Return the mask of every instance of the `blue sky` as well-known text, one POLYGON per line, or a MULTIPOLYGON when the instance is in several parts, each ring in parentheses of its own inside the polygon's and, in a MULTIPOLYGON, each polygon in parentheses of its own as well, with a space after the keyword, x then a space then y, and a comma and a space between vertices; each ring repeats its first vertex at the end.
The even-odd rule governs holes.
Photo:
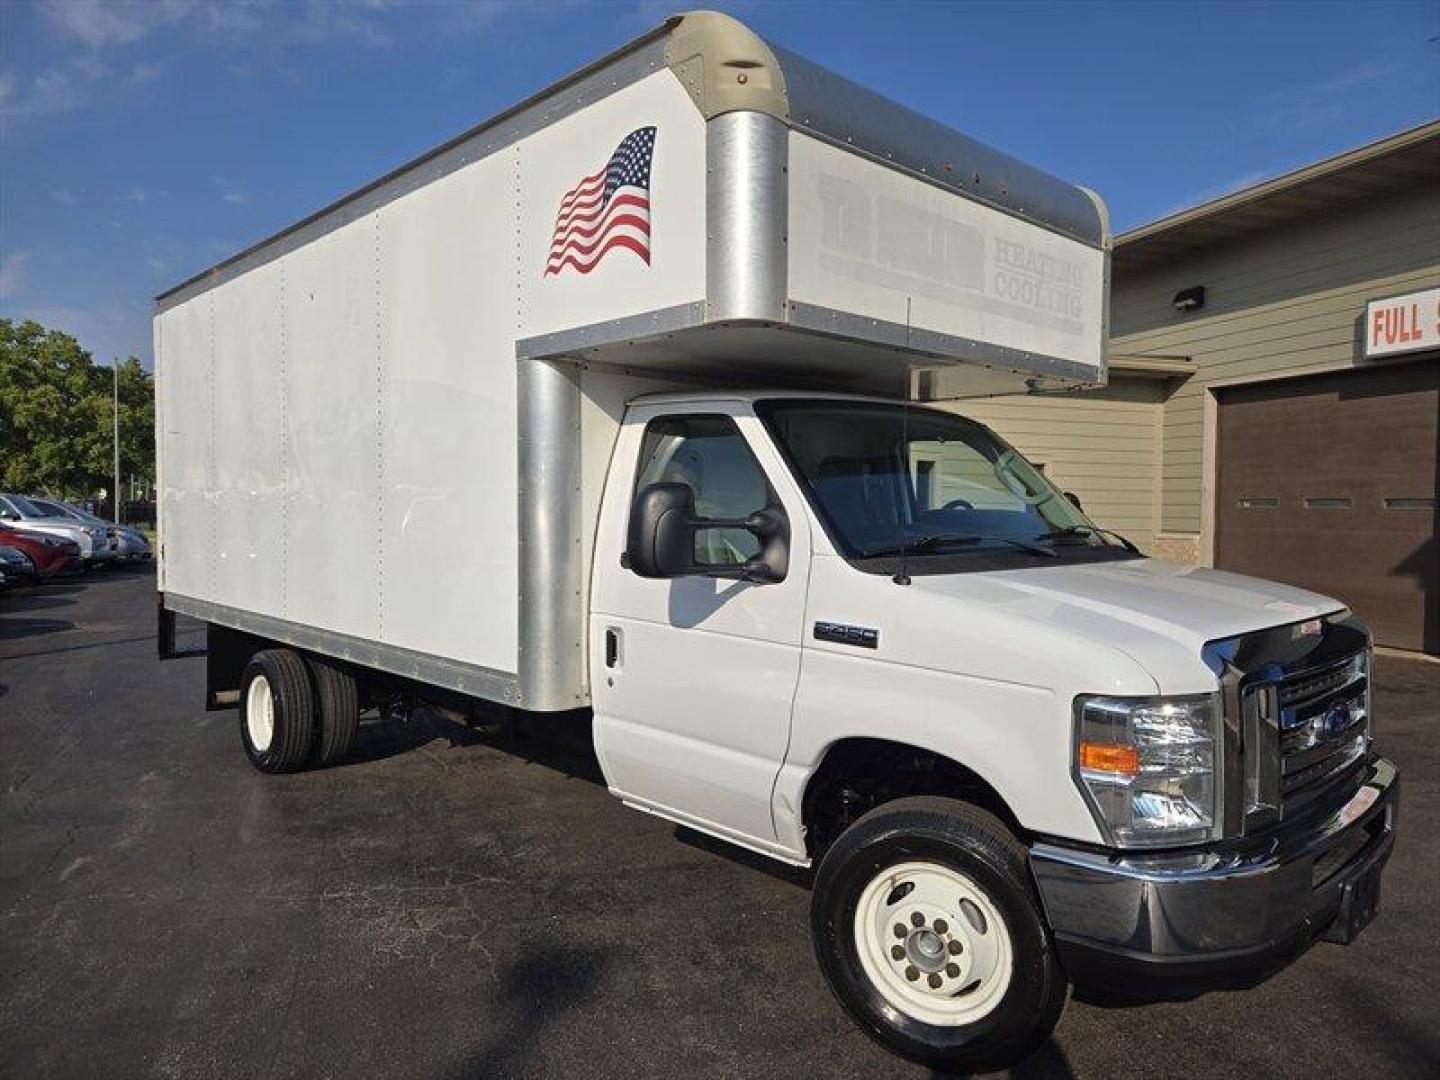
MULTIPOLYGON (((0 316, 33 318, 76 334, 100 361, 132 353, 150 361, 150 300, 156 293, 331 201, 644 31, 684 4, 366 0, 147 0, 0 0, 0 316)), ((1070 3, 717 3, 773 40, 1056 174, 1102 191, 1120 230, 1440 115, 1440 5, 1433 2, 1094 2, 1070 3)))

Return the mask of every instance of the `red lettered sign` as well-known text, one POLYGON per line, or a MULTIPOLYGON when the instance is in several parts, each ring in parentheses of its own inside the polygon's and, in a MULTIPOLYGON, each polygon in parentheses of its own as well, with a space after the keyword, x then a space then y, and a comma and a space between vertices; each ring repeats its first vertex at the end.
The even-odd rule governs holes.
POLYGON ((1440 348, 1440 287, 1401 296, 1371 301, 1367 304, 1364 331, 1364 355, 1369 358, 1425 349, 1440 348))

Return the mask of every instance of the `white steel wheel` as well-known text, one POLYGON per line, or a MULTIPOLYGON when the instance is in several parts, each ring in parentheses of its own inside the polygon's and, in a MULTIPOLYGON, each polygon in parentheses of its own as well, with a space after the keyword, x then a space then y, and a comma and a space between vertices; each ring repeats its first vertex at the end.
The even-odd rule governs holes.
POLYGON ((274 696, 268 679, 262 674, 254 677, 249 684, 246 703, 246 724, 251 744, 257 752, 264 753, 270 750, 274 735, 274 696))
POLYGON ((888 867, 872 879, 861 893, 854 916, 855 946, 863 969, 885 1001, 911 1018, 931 1025, 951 1027, 973 1024, 994 1010, 1009 988, 1014 965, 1014 949, 1006 923, 985 891, 966 875, 939 863, 914 861, 888 867))
POLYGON ((269 649, 254 654, 242 673, 239 729, 242 745, 252 765, 262 773, 292 772, 304 767, 314 741, 314 690, 304 660, 296 652, 286 649, 269 649))

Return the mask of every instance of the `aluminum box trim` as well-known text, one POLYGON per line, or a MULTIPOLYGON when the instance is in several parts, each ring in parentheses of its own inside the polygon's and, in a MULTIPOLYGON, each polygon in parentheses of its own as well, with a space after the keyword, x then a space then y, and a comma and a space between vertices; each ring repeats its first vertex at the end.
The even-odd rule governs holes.
POLYGON ((246 611, 220 604, 166 592, 163 601, 165 609, 293 646, 494 702, 513 705, 521 705, 517 678, 514 674, 418 652, 400 647, 246 611))

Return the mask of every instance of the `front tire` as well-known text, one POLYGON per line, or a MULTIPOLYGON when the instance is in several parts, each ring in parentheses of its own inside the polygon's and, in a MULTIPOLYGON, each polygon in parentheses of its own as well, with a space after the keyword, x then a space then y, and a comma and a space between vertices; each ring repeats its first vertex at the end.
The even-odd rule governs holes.
POLYGON ((272 774, 297 771, 305 766, 314 740, 313 691, 304 661, 292 650, 276 649, 259 651, 249 661, 242 676, 239 715, 239 728, 243 747, 252 765, 259 771, 272 774))
POLYGON ((1029 875, 1025 848, 996 817, 966 803, 932 797, 915 797, 884 804, 859 819, 836 840, 819 865, 812 896, 811 921, 817 956, 831 989, 864 1030, 883 1045, 913 1060, 950 1070, 982 1070, 1011 1066, 1048 1039, 1063 1010, 1069 985, 1057 962, 1029 875))

